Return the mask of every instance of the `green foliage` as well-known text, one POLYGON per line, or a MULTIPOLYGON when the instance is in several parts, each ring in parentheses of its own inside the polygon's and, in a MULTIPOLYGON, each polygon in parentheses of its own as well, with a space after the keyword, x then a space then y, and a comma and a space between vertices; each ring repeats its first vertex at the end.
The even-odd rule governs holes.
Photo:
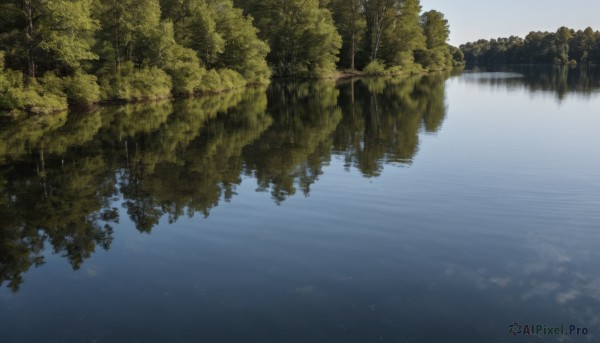
POLYGON ((56 112, 66 110, 68 106, 66 97, 62 90, 62 80, 52 74, 48 74, 39 80, 31 80, 27 83, 22 73, 18 71, 8 70, 4 70, 0 72, 0 111, 10 112, 16 114, 26 113, 39 114, 47 114, 56 112))
POLYGON ((92 0, 55 0, 40 2, 41 11, 38 36, 40 37, 39 48, 43 51, 54 55, 54 61, 74 70, 80 69, 83 61, 94 60, 99 57, 91 51, 93 33, 98 29, 98 23, 91 18, 92 0))
POLYGON ((600 32, 589 27, 584 30, 575 30, 565 27, 561 27, 555 32, 531 32, 524 38, 513 36, 506 38, 502 38, 487 40, 482 39, 476 42, 470 42, 460 46, 467 64, 476 65, 521 64, 557 64, 561 65, 574 64, 589 64, 600 63, 600 32))
POLYGON ((384 75, 387 73, 385 64, 380 60, 375 60, 371 62, 364 68, 363 72, 369 75, 384 75))
POLYGON ((229 68, 242 75, 250 83, 266 83, 270 76, 270 70, 266 61, 266 57, 270 50, 268 44, 258 38, 258 30, 253 26, 252 19, 244 16, 241 9, 233 8, 233 3, 230 0, 226 1, 215 1, 212 6, 214 10, 216 21, 216 28, 223 38, 226 44, 215 65, 219 68, 229 68))
POLYGON ((443 14, 434 10, 426 12, 421 16, 421 21, 425 35, 426 39, 426 45, 427 49, 433 49, 442 48, 446 47, 446 43, 449 37, 449 28, 448 21, 445 19, 443 14))
MULTIPOLYGON (((65 103, 89 105, 102 100, 139 101, 191 95, 204 92, 220 92, 253 84, 266 84, 271 76, 330 77, 338 66, 352 69, 368 67, 367 72, 374 74, 393 74, 421 70, 414 57, 431 69, 442 69, 451 64, 452 55, 459 59, 459 53, 446 51, 447 23, 440 12, 428 11, 419 24, 420 0, 127 0, 111 1, 89 0, 0 1, 0 34, 1 106, 6 111, 44 113, 65 109, 65 103), (389 71, 378 65, 377 59, 394 69, 389 71)), ((579 49, 567 49, 571 31, 566 30, 562 36, 560 63, 571 60, 570 51, 582 55, 581 59, 593 61, 600 52, 589 36, 577 36, 579 49)))
POLYGON ((210 69, 203 76, 199 90, 202 92, 219 92, 222 88, 221 82, 221 78, 218 72, 214 69, 210 69))
POLYGON ((52 1, 36 0, 28 1, 6 1, 2 3, 3 22, 0 26, 0 44, 12 47, 7 52, 11 68, 25 71, 28 77, 34 77, 46 71, 60 69, 68 71, 80 70, 84 62, 97 59, 97 55, 92 52, 93 36, 98 27, 97 22, 91 18, 92 0, 56 0, 52 1))
POLYGON ((233 70, 229 69, 223 69, 219 70, 211 69, 205 73, 198 91, 206 93, 212 93, 239 88, 246 86, 247 81, 240 74, 233 70))
POLYGON ((422 50, 426 48, 426 38, 424 33, 424 29, 420 24, 420 18, 421 6, 419 0, 405 0, 402 4, 400 14, 396 15, 395 19, 388 29, 384 31, 382 39, 383 43, 381 54, 382 58, 390 64, 400 66, 409 67, 414 64, 414 55, 415 51, 422 50))
POLYGON ((98 50, 102 60, 112 66, 119 68, 122 63, 131 62, 139 67, 143 64, 157 65, 162 62, 154 59, 159 58, 166 58, 167 56, 161 53, 164 42, 169 40, 167 27, 161 24, 160 18, 161 12, 158 0, 121 0, 119 1, 104 1, 98 2, 98 9, 95 13, 95 17, 99 20, 102 28, 99 34, 100 39, 98 50))
POLYGON ((385 45, 384 33, 391 28, 396 20, 396 16, 400 13, 403 1, 401 0, 363 0, 363 8, 366 21, 366 47, 365 47, 369 54, 369 61, 373 61, 380 58, 380 50, 383 45, 385 45))
POLYGON ((333 0, 328 3, 338 29, 342 34, 343 40, 341 66, 353 68, 357 65, 364 68, 373 61, 380 60, 388 66, 397 67, 393 73, 422 70, 421 63, 428 69, 446 69, 452 67, 452 61, 447 52, 448 48, 446 44, 449 32, 448 24, 442 13, 435 11, 430 11, 421 15, 421 8, 420 0, 333 0))
POLYGON ((287 76, 321 77, 329 75, 335 70, 338 59, 338 54, 342 44, 342 40, 335 27, 330 11, 322 6, 320 0, 292 0, 288 1, 270 0, 251 0, 244 3, 246 10, 256 19, 255 23, 259 29, 260 37, 268 41, 271 47, 268 57, 271 67, 276 75, 287 76))
POLYGON ((206 71, 200 64, 199 59, 194 51, 177 45, 174 48, 176 58, 165 66, 165 71, 171 76, 173 85, 173 94, 178 95, 192 95, 201 88, 203 76, 205 75, 206 71))
POLYGON ((65 78, 64 83, 65 91, 69 102, 82 105, 90 105, 100 101, 100 88, 97 82, 97 76, 80 73, 76 73, 72 76, 65 78))
POLYGON ((366 30, 366 20, 362 10, 362 0, 331 0, 328 7, 330 9, 336 27, 342 38, 342 47, 340 51, 340 61, 339 65, 354 70, 357 66, 357 59, 360 59, 364 49, 366 30))
POLYGON ((163 12, 163 17, 174 22, 175 38, 178 43, 195 51, 208 68, 230 68, 243 75, 246 80, 251 83, 264 83, 270 78, 270 70, 265 59, 269 51, 269 45, 257 37, 258 31, 253 25, 251 18, 244 16, 241 9, 234 8, 231 0, 192 0, 188 1, 174 0, 162 0, 163 12))
POLYGON ((453 65, 456 66, 463 66, 465 63, 465 58, 464 54, 461 49, 458 48, 453 46, 449 46, 449 49, 452 56, 453 65))
POLYGON ((105 76, 101 81, 102 99, 107 100, 141 101, 146 100, 153 100, 169 98, 171 95, 172 83, 171 79, 167 73, 156 67, 149 67, 137 68, 130 62, 126 62, 121 65, 121 67, 116 74, 105 76))
POLYGON ((229 90, 238 88, 246 86, 246 81, 242 75, 235 71, 230 69, 222 69, 218 71, 221 81, 221 86, 223 90, 229 90))
POLYGON ((453 64, 453 58, 447 42, 450 32, 448 23, 443 14, 434 10, 432 10, 424 13, 421 17, 421 23, 426 39, 426 49, 416 51, 415 56, 417 62, 427 69, 432 70, 445 70, 451 68, 453 64))

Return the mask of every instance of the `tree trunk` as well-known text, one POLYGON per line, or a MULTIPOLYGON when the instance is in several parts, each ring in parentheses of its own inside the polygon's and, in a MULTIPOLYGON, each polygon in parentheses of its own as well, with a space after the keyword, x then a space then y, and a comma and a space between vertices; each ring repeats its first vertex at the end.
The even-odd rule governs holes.
POLYGON ((119 47, 120 43, 120 29, 119 31, 120 24, 120 20, 117 7, 117 0, 113 1, 114 27, 114 44, 115 54, 116 60, 115 61, 116 69, 119 70, 121 62, 120 49, 119 47))
POLYGON ((31 0, 23 0, 23 10, 25 14, 26 20, 26 34, 27 62, 28 65, 27 70, 27 76, 32 79, 36 77, 36 66, 34 57, 35 41, 34 20, 33 9, 33 5, 31 4, 31 0))
POLYGON ((352 44, 351 51, 351 70, 355 70, 355 62, 356 48, 355 35, 354 30, 351 35, 352 44))

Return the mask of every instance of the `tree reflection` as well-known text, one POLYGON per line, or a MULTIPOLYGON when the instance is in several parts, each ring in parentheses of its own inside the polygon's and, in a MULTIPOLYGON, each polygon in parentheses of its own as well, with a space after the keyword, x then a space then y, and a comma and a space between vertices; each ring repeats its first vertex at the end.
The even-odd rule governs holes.
POLYGON ((126 140, 126 166, 120 180, 120 190, 125 200, 124 205, 138 229, 143 232, 149 232, 158 222, 161 217, 168 215, 170 222, 174 222, 182 215, 192 216, 197 211, 208 217, 210 209, 216 206, 221 198, 227 201, 233 196, 236 187, 241 181, 240 176, 243 164, 241 153, 242 148, 257 138, 271 123, 271 118, 266 115, 266 96, 264 90, 259 88, 246 91, 242 93, 229 93, 222 96, 218 102, 213 97, 196 100, 188 100, 177 104, 172 115, 166 123, 152 133, 135 136, 126 140))
MULTIPOLYGON (((505 87, 510 90, 525 90, 537 93, 553 93, 559 101, 564 100, 568 94, 574 94, 589 97, 600 91, 600 68, 597 66, 546 66, 533 65, 529 66, 515 66, 505 70, 514 73, 519 73, 523 77, 477 77, 477 74, 472 74, 473 77, 463 78, 468 82, 475 82, 500 87, 505 87)), ((477 69, 474 71, 487 71, 484 69, 477 69)))
POLYGON ((64 257, 75 270, 99 248, 109 250, 113 237, 113 226, 124 212, 140 232, 149 233, 165 218, 172 224, 183 216, 208 215, 221 201, 231 201, 244 177, 257 179, 257 191, 269 192, 276 205, 297 193, 307 196, 334 154, 344 154, 348 168, 354 166, 368 177, 380 175, 386 163, 410 163, 418 149, 419 131, 437 132, 445 117, 444 90, 444 74, 405 79, 377 79, 307 82, 275 82, 267 92, 264 88, 254 88, 196 99, 162 103, 104 107, 95 113, 37 117, 2 124, 0 156, 0 281, 16 292, 23 281, 22 275, 30 268, 44 263, 44 253, 50 250, 64 257))
POLYGON ((447 75, 438 74, 404 79, 389 79, 377 78, 350 81, 341 86, 342 96, 340 101, 346 114, 335 133, 333 143, 336 151, 344 155, 347 168, 354 166, 366 176, 375 177, 380 175, 385 164, 410 164, 418 149, 419 139, 419 131, 423 128, 428 132, 437 132, 440 128, 446 113, 444 98, 444 82, 447 75))
POLYGON ((334 82, 322 81, 319 82, 295 82, 275 83, 270 87, 268 112, 273 116, 273 125, 255 142, 244 148, 243 156, 246 164, 245 173, 256 178, 259 191, 269 191, 278 205, 288 197, 295 194, 298 188, 307 197, 311 186, 322 173, 323 165, 329 161, 330 156, 331 136, 343 116, 337 102, 339 92, 334 82))
POLYGON ((7 280, 10 288, 16 292, 22 282, 21 274, 31 267, 43 264, 44 260, 41 254, 46 241, 50 244, 54 252, 66 258, 74 269, 78 269, 84 260, 90 257, 98 246, 108 250, 112 240, 112 228, 110 224, 118 221, 118 209, 111 208, 109 200, 116 192, 114 185, 114 174, 106 169, 101 158, 97 157, 80 158, 69 154, 59 160, 46 157, 42 146, 34 154, 37 158, 30 161, 16 162, 11 166, 0 168, 2 205, 0 212, 3 219, 0 223, 0 244, 2 248, 0 258, 0 282, 7 280))

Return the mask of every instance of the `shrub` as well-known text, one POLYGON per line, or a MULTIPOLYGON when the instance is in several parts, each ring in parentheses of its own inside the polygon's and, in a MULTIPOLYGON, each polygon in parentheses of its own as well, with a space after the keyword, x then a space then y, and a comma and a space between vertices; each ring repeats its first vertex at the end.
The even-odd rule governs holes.
POLYGON ((222 69, 218 71, 220 77, 222 90, 227 90, 239 88, 246 86, 247 82, 242 75, 235 71, 230 69, 222 69))
POLYGON ((394 66, 390 68, 389 68, 386 73, 390 75, 398 75, 406 72, 402 66, 394 66))
POLYGON ((386 74, 385 65, 381 60, 375 60, 371 62, 364 68, 363 72, 369 75, 384 75, 386 74))
POLYGON ((172 78, 173 88, 172 92, 176 95, 191 95, 202 86, 202 80, 206 70, 200 65, 200 61, 195 52, 190 49, 182 49, 181 53, 177 60, 169 65, 165 66, 165 70, 170 76, 172 78))
POLYGON ((218 72, 213 69, 209 69, 204 75, 201 81, 201 85, 197 90, 201 92, 216 92, 222 90, 221 82, 221 78, 218 72))
POLYGON ((100 88, 97 82, 96 76, 87 74, 78 73, 73 74, 73 76, 65 78, 64 83, 65 92, 70 103, 81 105, 92 105, 100 100, 100 88))
POLYGON ((129 62, 121 65, 120 69, 113 75, 105 76, 101 81, 101 95, 104 100, 120 100, 131 101, 154 100, 167 98, 171 96, 172 81, 169 75, 164 71, 156 67, 148 67, 138 68, 129 62))
POLYGON ((66 110, 68 107, 67 99, 63 91, 62 80, 57 77, 53 74, 45 74, 39 81, 34 79, 26 83, 21 72, 10 70, 0 70, 0 110, 7 111, 16 114, 22 113, 41 114, 47 114, 66 110))

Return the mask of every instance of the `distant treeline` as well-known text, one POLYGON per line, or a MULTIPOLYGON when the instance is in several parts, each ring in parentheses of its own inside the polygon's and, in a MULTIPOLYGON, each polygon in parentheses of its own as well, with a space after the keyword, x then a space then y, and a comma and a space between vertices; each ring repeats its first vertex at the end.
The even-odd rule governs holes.
POLYGON ((514 36, 488 40, 483 39, 476 42, 471 42, 460 46, 467 64, 472 65, 528 64, 556 64, 560 65, 573 64, 600 64, 600 32, 589 27, 584 30, 576 31, 566 27, 561 27, 555 32, 531 32, 524 38, 514 36))
POLYGON ((219 91, 268 82, 272 74, 282 76, 322 77, 331 75, 337 68, 362 69, 373 74, 445 69, 453 65, 453 53, 460 61, 460 51, 447 45, 449 26, 442 13, 435 11, 421 13, 420 0, 110 0, 0 0, 0 111, 39 113, 48 113, 66 109, 69 103, 91 104, 104 100, 138 101, 219 91))

